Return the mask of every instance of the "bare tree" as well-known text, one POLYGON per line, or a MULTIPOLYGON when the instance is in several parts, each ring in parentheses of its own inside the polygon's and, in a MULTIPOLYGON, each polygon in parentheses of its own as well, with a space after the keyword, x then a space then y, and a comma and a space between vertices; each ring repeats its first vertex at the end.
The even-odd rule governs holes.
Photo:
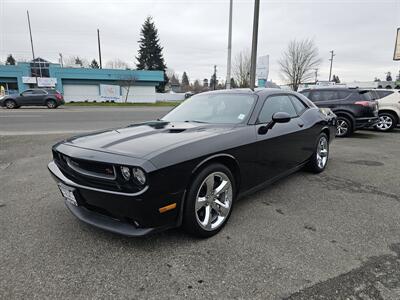
POLYGON ((71 56, 64 59, 64 66, 67 67, 87 67, 89 64, 88 60, 84 58, 82 58, 78 56, 71 56))
POLYGON ((109 61, 106 63, 106 67, 112 69, 128 69, 128 64, 120 59, 116 58, 116 59, 109 61))
POLYGON ((125 98, 124 102, 126 103, 127 102, 130 90, 130 89, 135 83, 137 79, 135 75, 131 74, 129 75, 123 76, 118 82, 119 85, 126 91, 125 98))
POLYGON ((251 58, 250 53, 248 49, 242 51, 236 55, 233 64, 233 77, 238 87, 243 88, 249 87, 250 82, 250 78, 251 58))
POLYGON ((318 50, 314 43, 314 41, 309 39, 305 39, 301 41, 294 40, 290 41, 287 50, 284 52, 282 57, 279 61, 279 63, 283 78, 287 81, 294 91, 297 91, 299 85, 302 83, 312 79, 314 75, 313 70, 319 66, 321 62, 320 58, 318 56, 318 50))

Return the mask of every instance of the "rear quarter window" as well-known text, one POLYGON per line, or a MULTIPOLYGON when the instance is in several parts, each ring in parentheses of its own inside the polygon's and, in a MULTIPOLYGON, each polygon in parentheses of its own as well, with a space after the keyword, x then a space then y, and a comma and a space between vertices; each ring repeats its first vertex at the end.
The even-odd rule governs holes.
POLYGON ((378 94, 379 98, 383 98, 388 96, 394 93, 393 91, 374 91, 378 94))

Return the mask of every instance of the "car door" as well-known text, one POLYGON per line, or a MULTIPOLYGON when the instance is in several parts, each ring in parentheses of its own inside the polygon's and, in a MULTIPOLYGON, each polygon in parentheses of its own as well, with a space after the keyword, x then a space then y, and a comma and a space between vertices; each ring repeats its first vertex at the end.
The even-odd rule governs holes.
POLYGON ((260 111, 256 124, 257 142, 257 155, 259 163, 258 171, 258 175, 259 180, 265 181, 273 178, 293 168, 301 162, 298 153, 301 149, 304 143, 301 139, 301 133, 304 123, 297 113, 288 94, 278 94, 269 96, 264 102, 263 106, 260 111), (272 123, 272 116, 278 112, 285 112, 289 114, 291 118, 289 122, 285 123, 276 123, 264 135, 259 128, 272 123))
POLYGON ((27 90, 23 92, 16 98, 18 105, 29 106, 27 105, 32 105, 34 104, 34 100, 35 94, 34 96, 33 90, 27 90))
POLYGON ((44 97, 48 94, 43 90, 33 90, 32 105, 45 105, 44 101, 44 97))

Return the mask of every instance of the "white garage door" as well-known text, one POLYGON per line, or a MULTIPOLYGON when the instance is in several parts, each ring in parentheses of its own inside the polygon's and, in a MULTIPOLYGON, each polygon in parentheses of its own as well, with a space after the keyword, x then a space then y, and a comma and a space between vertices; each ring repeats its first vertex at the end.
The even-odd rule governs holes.
POLYGON ((99 85, 86 85, 70 84, 66 84, 64 85, 63 86, 64 94, 64 98, 66 102, 75 101, 87 101, 85 100, 91 101, 95 100, 97 101, 101 101, 100 95, 99 92, 99 85))

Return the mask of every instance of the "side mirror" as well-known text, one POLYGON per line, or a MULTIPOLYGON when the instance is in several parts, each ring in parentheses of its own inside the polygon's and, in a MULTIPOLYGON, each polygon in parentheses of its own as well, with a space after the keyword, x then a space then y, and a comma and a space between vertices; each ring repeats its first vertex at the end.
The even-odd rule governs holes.
POLYGON ((289 114, 285 112, 275 112, 272 117, 272 121, 275 123, 285 123, 289 122, 291 118, 289 114))
POLYGON ((267 125, 259 127, 258 132, 260 134, 265 134, 269 131, 268 130, 272 129, 275 124, 278 123, 286 123, 290 121, 291 119, 290 115, 288 113, 284 112, 275 112, 272 117, 272 121, 267 124, 267 125))

